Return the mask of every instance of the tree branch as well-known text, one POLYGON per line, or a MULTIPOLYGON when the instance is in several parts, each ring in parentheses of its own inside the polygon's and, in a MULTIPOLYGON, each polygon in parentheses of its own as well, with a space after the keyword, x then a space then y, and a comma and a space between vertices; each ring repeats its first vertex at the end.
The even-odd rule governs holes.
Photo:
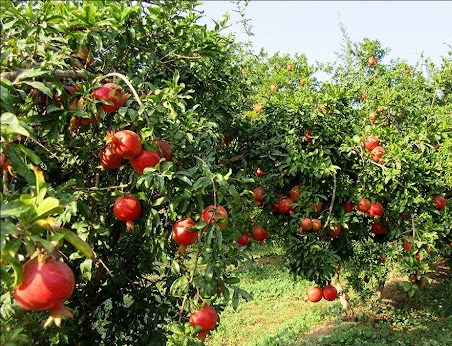
MULTIPOLYGON (((56 70, 50 71, 51 75, 61 79, 67 79, 86 80, 88 76, 94 78, 94 75, 88 71, 84 70, 66 70, 54 69, 56 70)), ((28 70, 26 69, 22 70, 12 71, 0 73, 0 76, 7 79, 11 81, 15 80, 19 75, 28 70)), ((45 78, 45 75, 35 77, 37 80, 45 78)))

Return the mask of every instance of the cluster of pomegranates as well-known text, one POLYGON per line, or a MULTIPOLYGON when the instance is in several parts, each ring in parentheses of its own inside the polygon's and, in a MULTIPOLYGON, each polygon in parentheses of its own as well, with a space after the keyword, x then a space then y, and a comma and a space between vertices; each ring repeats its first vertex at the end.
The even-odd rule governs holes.
POLYGON ((328 285, 327 285, 322 288, 316 285, 308 288, 306 292, 306 299, 312 302, 318 302, 323 298, 329 301, 333 301, 338 298, 339 295, 337 290, 334 286, 328 285))
POLYGON ((364 141, 364 145, 367 150, 369 151, 373 161, 379 163, 382 159, 385 152, 384 148, 379 145, 379 141, 377 137, 373 135, 371 135, 364 141))

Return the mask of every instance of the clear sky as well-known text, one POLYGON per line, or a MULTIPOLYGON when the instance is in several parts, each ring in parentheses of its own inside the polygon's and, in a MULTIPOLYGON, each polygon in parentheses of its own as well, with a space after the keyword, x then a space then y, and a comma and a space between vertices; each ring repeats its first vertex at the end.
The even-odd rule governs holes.
MULTIPOLYGON (((335 60, 335 51, 339 51, 343 42, 339 22, 343 23, 352 42, 359 42, 365 37, 379 40, 384 48, 390 48, 389 58, 401 58, 414 65, 419 61, 422 52, 434 62, 438 64, 451 48, 452 44, 452 1, 262 1, 252 0, 245 11, 246 18, 251 20, 253 36, 251 38, 254 50, 258 50, 262 47, 271 54, 276 52, 293 54, 298 53, 305 54, 310 62, 331 62, 335 60)), ((234 11, 238 7, 229 1, 219 1, 207 0, 197 9, 204 11, 204 17, 200 23, 213 27, 212 19, 219 20, 227 10, 231 14, 230 27, 224 33, 234 32, 240 41, 247 41, 241 25, 236 23, 240 18, 234 11)))

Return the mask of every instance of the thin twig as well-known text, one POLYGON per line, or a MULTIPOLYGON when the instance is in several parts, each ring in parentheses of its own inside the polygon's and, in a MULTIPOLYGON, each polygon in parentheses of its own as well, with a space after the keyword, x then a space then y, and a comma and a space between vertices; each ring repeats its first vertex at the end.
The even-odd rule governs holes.
POLYGON ((99 259, 99 261, 103 267, 107 270, 108 274, 112 277, 114 276, 110 269, 104 264, 104 263, 102 259, 99 259))
POLYGON ((330 204, 328 216, 326 221, 323 227, 322 232, 326 229, 327 225, 328 225, 331 218, 332 212, 334 206, 336 191, 337 182, 336 179, 336 174, 333 174, 333 190, 331 202, 330 204))

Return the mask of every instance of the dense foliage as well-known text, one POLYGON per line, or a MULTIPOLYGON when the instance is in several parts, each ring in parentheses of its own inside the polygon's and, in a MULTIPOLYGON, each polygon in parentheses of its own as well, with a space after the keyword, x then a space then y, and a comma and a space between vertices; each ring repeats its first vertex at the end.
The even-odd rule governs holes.
POLYGON ((452 110, 450 104, 452 64, 447 57, 439 68, 433 65, 409 66, 403 61, 383 62, 387 51, 375 40, 354 44, 346 38, 341 62, 313 67, 304 55, 269 57, 263 52, 254 56, 221 32, 224 21, 211 30, 197 23, 196 1, 5 1, 1 2, 2 43, 1 106, 1 146, 3 173, 1 236, 2 304, 2 342, 43 344, 78 343, 89 340, 91 344, 199 344, 198 331, 189 321, 190 315, 210 305, 220 314, 229 300, 235 308, 241 299, 251 299, 227 269, 247 258, 246 247, 237 245, 237 237, 263 225, 270 239, 284 244, 288 266, 295 275, 323 285, 338 277, 339 269, 345 268, 351 284, 358 288, 363 274, 384 283, 387 266, 397 262, 416 284, 405 287, 413 294, 424 283, 429 261, 439 254, 450 253, 452 239, 450 206, 434 207, 433 196, 451 197, 452 110), (22 283, 22 265, 36 254, 57 259, 62 258, 75 273, 75 288, 68 306, 74 309, 75 319, 65 319, 61 328, 41 329, 45 312, 27 312, 15 304, 11 291, 22 283), (359 211, 344 212, 345 199, 357 205, 362 197, 382 204, 385 212, 372 218, 359 211), (371 135, 377 136, 384 153, 367 152, 363 143, 371 135), (320 220, 320 231, 300 231, 300 221, 305 218, 320 220), (182 241, 177 232, 198 232, 198 236, 182 241), (265 191, 256 204, 252 191, 261 185, 265 191), (222 205, 228 213, 213 213, 205 207, 222 205), (317 71, 327 71, 330 79, 324 82, 316 78, 317 71), (383 231, 372 233, 370 228, 380 221, 383 231), (408 252, 402 245, 408 240, 412 246, 408 252))

